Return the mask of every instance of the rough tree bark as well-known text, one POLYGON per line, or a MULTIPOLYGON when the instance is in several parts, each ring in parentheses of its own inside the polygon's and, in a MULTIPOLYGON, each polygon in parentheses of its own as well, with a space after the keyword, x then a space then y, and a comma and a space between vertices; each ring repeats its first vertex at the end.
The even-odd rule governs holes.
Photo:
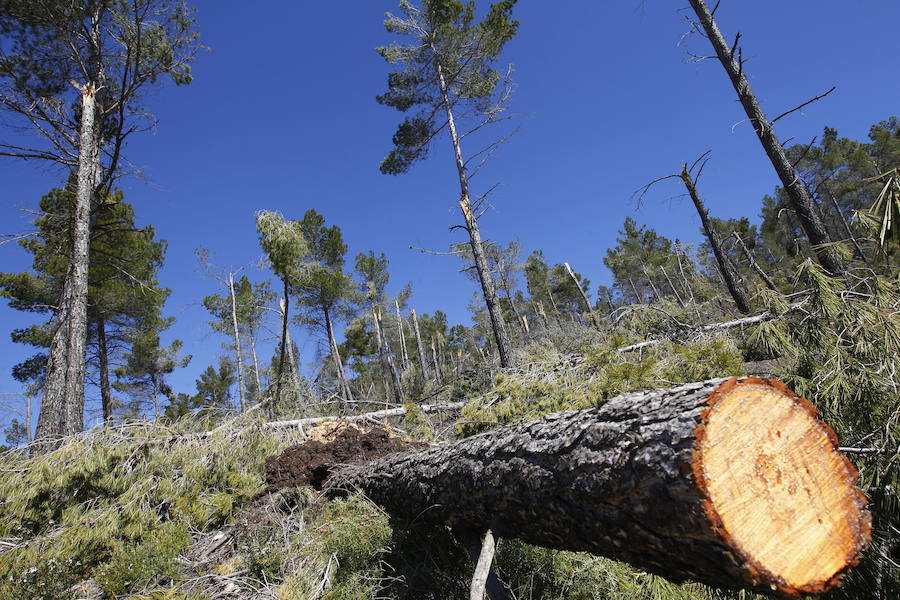
POLYGON ((719 60, 729 77, 748 118, 790 199, 791 205, 819 261, 832 275, 840 276, 844 275, 844 267, 838 255, 830 245, 831 240, 813 204, 813 200, 804 183, 787 157, 783 147, 775 134, 772 124, 767 118, 756 97, 743 70, 743 61, 740 55, 739 34, 731 48, 720 31, 705 0, 689 0, 700 21, 702 28, 713 47, 719 60))
POLYGON ((324 484, 333 495, 357 489, 398 517, 448 525, 466 533, 486 532, 556 549, 586 551, 622 560, 675 581, 694 580, 719 587, 744 588, 787 597, 823 592, 835 586, 870 538, 870 520, 864 495, 855 488, 856 470, 838 450, 834 431, 816 418, 816 409, 775 380, 721 379, 620 395, 593 409, 557 413, 520 425, 499 428, 455 443, 394 455, 338 470, 324 484))
POLYGON ((97 182, 99 155, 99 133, 95 124, 96 100, 96 88, 90 82, 82 87, 82 108, 80 125, 76 199, 72 225, 72 247, 55 330, 50 347, 44 393, 35 436, 39 441, 34 450, 40 452, 52 449, 61 437, 79 433, 83 430, 84 406, 84 376, 87 328, 88 263, 92 202, 97 182))
POLYGON ((469 235, 472 250, 491 324, 493 334, 496 344, 501 367, 510 367, 511 363, 500 303, 484 251, 477 219, 473 212, 469 190, 465 164, 463 159, 460 140, 456 127, 451 103, 448 94, 447 86, 441 65, 437 64, 436 68, 455 158, 460 187, 460 196, 459 203, 465 222, 465 227, 469 235))
POLYGON ((685 163, 680 176, 693 202, 700 217, 707 238, 713 251, 720 273, 731 296, 740 312, 746 314, 751 312, 748 298, 739 283, 735 273, 730 267, 721 246, 721 240, 710 219, 709 214, 696 188, 695 183, 685 163))

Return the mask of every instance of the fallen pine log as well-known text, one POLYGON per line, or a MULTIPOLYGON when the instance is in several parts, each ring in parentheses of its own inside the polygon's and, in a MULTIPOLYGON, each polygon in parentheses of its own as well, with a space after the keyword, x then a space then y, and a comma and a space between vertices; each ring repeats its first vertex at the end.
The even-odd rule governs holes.
MULTIPOLYGON (((753 325, 774 318, 773 314, 769 312, 765 312, 758 315, 738 319, 725 322, 708 324, 689 328, 698 333, 703 333, 753 325)), ((623 353, 631 352, 658 345, 662 343, 665 339, 653 339, 622 347, 618 349, 618 352, 623 353)), ((795 305, 790 308, 794 309, 800 305, 795 305)))
POLYGON ((722 588, 746 588, 783 597, 820 593, 836 586, 870 538, 870 519, 864 495, 855 488, 857 474, 847 459, 837 451, 836 434, 817 418, 815 408, 777 381, 752 378, 722 379, 621 395, 593 409, 557 413, 520 425, 498 428, 455 443, 391 455, 335 471, 324 485, 331 494, 357 489, 398 517, 447 525, 473 534, 490 529, 494 534, 552 548, 587 552, 618 559, 674 581, 694 580, 722 588))

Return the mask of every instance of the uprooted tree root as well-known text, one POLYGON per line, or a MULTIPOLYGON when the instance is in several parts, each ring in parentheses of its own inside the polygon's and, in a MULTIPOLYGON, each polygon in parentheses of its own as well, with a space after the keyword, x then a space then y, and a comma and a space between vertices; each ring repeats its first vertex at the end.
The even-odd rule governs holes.
POLYGON ((320 491, 328 477, 335 468, 345 465, 362 463, 395 452, 425 448, 428 444, 405 439, 392 434, 384 429, 363 429, 347 424, 341 424, 329 429, 324 435, 315 436, 297 445, 289 447, 277 455, 266 459, 265 467, 267 488, 265 492, 272 492, 284 488, 292 488, 308 485, 320 491))

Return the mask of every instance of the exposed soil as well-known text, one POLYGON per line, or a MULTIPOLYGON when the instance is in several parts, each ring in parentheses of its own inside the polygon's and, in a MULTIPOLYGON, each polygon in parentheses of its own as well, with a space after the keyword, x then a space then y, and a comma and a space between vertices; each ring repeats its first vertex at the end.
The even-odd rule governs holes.
POLYGON ((383 429, 364 430, 351 426, 332 429, 324 440, 310 439, 300 444, 288 448, 278 455, 266 458, 266 481, 268 485, 266 492, 271 492, 282 488, 309 485, 320 491, 325 481, 334 470, 344 465, 363 463, 391 453, 428 447, 428 444, 404 439, 391 434, 383 429))

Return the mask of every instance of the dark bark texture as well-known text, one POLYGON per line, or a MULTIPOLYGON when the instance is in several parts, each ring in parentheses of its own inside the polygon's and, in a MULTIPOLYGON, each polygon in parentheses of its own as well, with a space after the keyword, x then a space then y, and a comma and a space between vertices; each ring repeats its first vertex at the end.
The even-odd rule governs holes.
POLYGON ((747 314, 751 312, 747 296, 738 281, 736 273, 727 260, 722 248, 721 240, 710 219, 708 211, 698 192, 694 181, 685 164, 680 176, 694 204, 699 216, 707 238, 710 244, 720 272, 728 290, 740 313, 747 314))
POLYGON ((760 105, 743 70, 743 62, 738 53, 739 47, 736 39, 733 48, 729 46, 718 27, 708 6, 704 0, 689 0, 706 35, 713 47, 719 60, 729 77, 748 118, 754 129, 788 196, 803 229, 813 248, 818 260, 832 275, 843 276, 844 266, 834 249, 829 244, 831 240, 814 206, 812 197, 790 161, 760 105))
POLYGON ((705 413, 712 403, 710 397, 726 379, 718 379, 666 389, 628 393, 609 400, 594 409, 556 413, 528 423, 498 428, 462 441, 417 452, 397 454, 337 471, 325 484, 331 494, 340 494, 357 488, 394 515, 418 522, 441 523, 474 536, 489 529, 500 538, 517 538, 536 545, 563 550, 584 551, 621 560, 674 581, 693 580, 724 588, 746 587, 773 594, 773 584, 753 570, 704 510, 704 489, 696 482, 695 451, 705 413))

